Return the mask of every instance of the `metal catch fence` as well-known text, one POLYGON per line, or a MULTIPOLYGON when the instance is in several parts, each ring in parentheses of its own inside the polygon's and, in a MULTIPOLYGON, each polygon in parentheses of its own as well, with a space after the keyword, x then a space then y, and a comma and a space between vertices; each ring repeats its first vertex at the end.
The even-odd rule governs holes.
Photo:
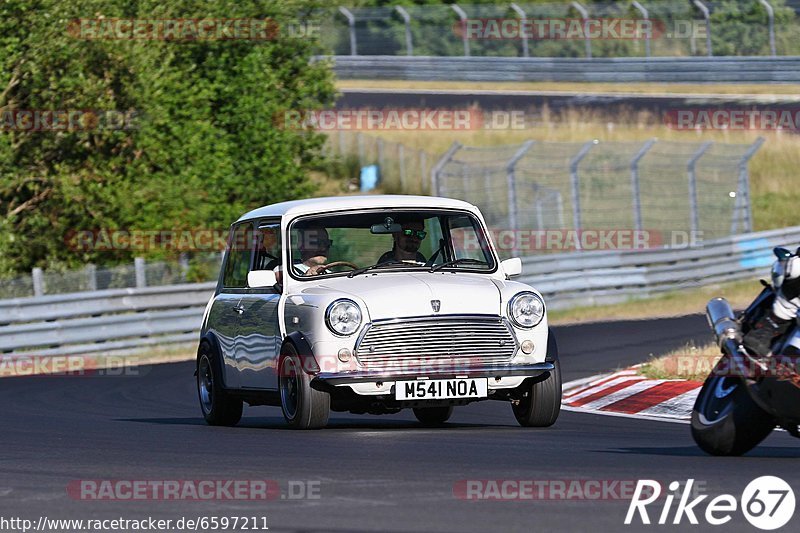
POLYGON ((137 257, 133 263, 107 267, 102 267, 89 264, 80 270, 62 271, 45 271, 40 268, 33 268, 30 274, 7 279, 0 279, 0 300, 4 299, 86 292, 102 290, 167 286, 188 283, 216 281, 221 264, 221 253, 200 254, 188 260, 176 262, 158 261, 147 261, 137 257))
POLYGON ((709 240, 752 231, 748 162, 764 141, 760 138, 752 145, 658 141, 653 139, 643 143, 589 141, 584 143, 528 141, 520 145, 470 147, 455 143, 431 170, 431 189, 435 195, 453 197, 469 201, 480 207, 490 227, 514 230, 574 230, 623 229, 668 232, 683 231, 709 240))
POLYGON ((430 175, 431 167, 439 159, 439 154, 433 154, 421 149, 415 149, 398 142, 389 141, 385 139, 355 131, 340 130, 328 136, 325 152, 330 156, 342 158, 349 157, 357 157, 358 166, 377 165, 379 169, 381 188, 385 193, 427 194, 429 182, 426 177, 430 175))
POLYGON ((800 29, 800 20, 796 13, 800 6, 797 0, 689 0, 682 2, 666 0, 648 0, 609 2, 569 1, 537 3, 513 2, 489 4, 466 4, 365 7, 333 7, 320 16, 322 43, 326 49, 339 56, 493 56, 516 57, 640 57, 779 55, 798 55, 800 47, 795 36, 800 29), (612 31, 594 36, 589 29, 603 20, 646 20, 651 24, 651 30, 638 32, 633 36, 618 36, 612 31), (574 21, 582 24, 580 35, 550 37, 540 29, 549 26, 547 21, 574 21), (503 33, 502 21, 519 21, 520 27, 540 28, 537 33, 513 31, 513 36, 503 33))

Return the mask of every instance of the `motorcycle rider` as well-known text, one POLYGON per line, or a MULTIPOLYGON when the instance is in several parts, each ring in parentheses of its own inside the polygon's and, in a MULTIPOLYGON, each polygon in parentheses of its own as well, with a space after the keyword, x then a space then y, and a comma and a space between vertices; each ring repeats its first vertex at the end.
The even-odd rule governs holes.
POLYGON ((771 348, 772 342, 787 331, 795 319, 800 308, 800 257, 796 254, 786 259, 783 280, 776 282, 779 286, 772 308, 761 318, 743 338, 744 345, 757 355, 769 355, 771 348))

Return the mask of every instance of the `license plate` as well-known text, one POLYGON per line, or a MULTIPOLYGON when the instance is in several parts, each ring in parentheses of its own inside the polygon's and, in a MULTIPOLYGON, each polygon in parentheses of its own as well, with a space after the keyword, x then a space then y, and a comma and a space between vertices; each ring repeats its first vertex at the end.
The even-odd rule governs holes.
POLYGON ((487 397, 488 382, 487 378, 464 379, 422 380, 406 381, 397 381, 395 388, 395 400, 401 400, 453 399, 458 398, 483 398, 487 397))

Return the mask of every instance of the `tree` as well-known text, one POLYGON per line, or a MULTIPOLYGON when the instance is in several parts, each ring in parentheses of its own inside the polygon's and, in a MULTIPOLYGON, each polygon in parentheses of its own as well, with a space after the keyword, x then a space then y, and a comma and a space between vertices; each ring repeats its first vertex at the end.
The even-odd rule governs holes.
POLYGON ((22 110, 114 110, 129 114, 127 129, 71 129, 63 131, 16 131, 8 122, 0 137, 0 273, 42 267, 74 266, 89 261, 104 263, 129 260, 133 255, 168 256, 164 250, 99 252, 68 247, 67 240, 75 231, 114 228, 153 230, 210 229, 223 230, 244 211, 257 206, 307 195, 311 190, 306 171, 318 161, 323 138, 314 132, 282 129, 280 117, 287 110, 319 109, 331 104, 335 95, 329 66, 311 60, 316 41, 282 30, 317 6, 303 1, 221 1, 183 0, 168 3, 151 0, 86 0, 78 6, 56 0, 7 0, 0 4, 0 113, 10 122, 22 110), (186 20, 191 19, 269 19, 271 31, 267 40, 229 40, 89 39, 76 19, 94 20, 83 28, 103 28, 100 19, 186 20))

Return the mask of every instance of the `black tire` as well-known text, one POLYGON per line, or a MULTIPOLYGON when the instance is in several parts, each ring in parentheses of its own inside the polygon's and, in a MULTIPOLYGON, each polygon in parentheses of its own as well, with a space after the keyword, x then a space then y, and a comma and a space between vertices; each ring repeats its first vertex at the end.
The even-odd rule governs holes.
POLYGON ((240 421, 243 410, 243 402, 227 393, 223 386, 220 373, 221 364, 215 351, 206 343, 202 343, 199 349, 196 370, 196 381, 200 405, 204 418, 208 424, 216 426, 234 426, 240 421))
POLYGON ((413 408, 413 411, 415 416, 419 422, 426 426, 439 426, 448 421, 453 412, 453 406, 443 406, 441 407, 413 408))
POLYGON ((555 423, 560 413, 562 394, 562 381, 556 341, 552 331, 548 331, 548 349, 547 360, 553 363, 555 367, 549 374, 546 379, 533 383, 524 393, 518 404, 512 403, 512 410, 519 424, 524 427, 549 427, 555 423))
MULTIPOLYGON (((775 427, 775 420, 758 406, 750 396, 741 378, 712 374, 706 380, 696 400, 691 417, 691 430, 694 440, 701 449, 710 455, 723 456, 736 456, 741 455, 752 449, 767 437, 775 427)), ((729 367, 723 360, 715 367, 720 369, 723 364, 729 367)))
POLYGON ((282 350, 279 379, 279 388, 283 415, 290 427, 296 429, 317 429, 324 428, 327 424, 330 411, 330 395, 326 392, 315 390, 310 386, 311 376, 303 370, 302 361, 293 343, 287 342, 282 350))

